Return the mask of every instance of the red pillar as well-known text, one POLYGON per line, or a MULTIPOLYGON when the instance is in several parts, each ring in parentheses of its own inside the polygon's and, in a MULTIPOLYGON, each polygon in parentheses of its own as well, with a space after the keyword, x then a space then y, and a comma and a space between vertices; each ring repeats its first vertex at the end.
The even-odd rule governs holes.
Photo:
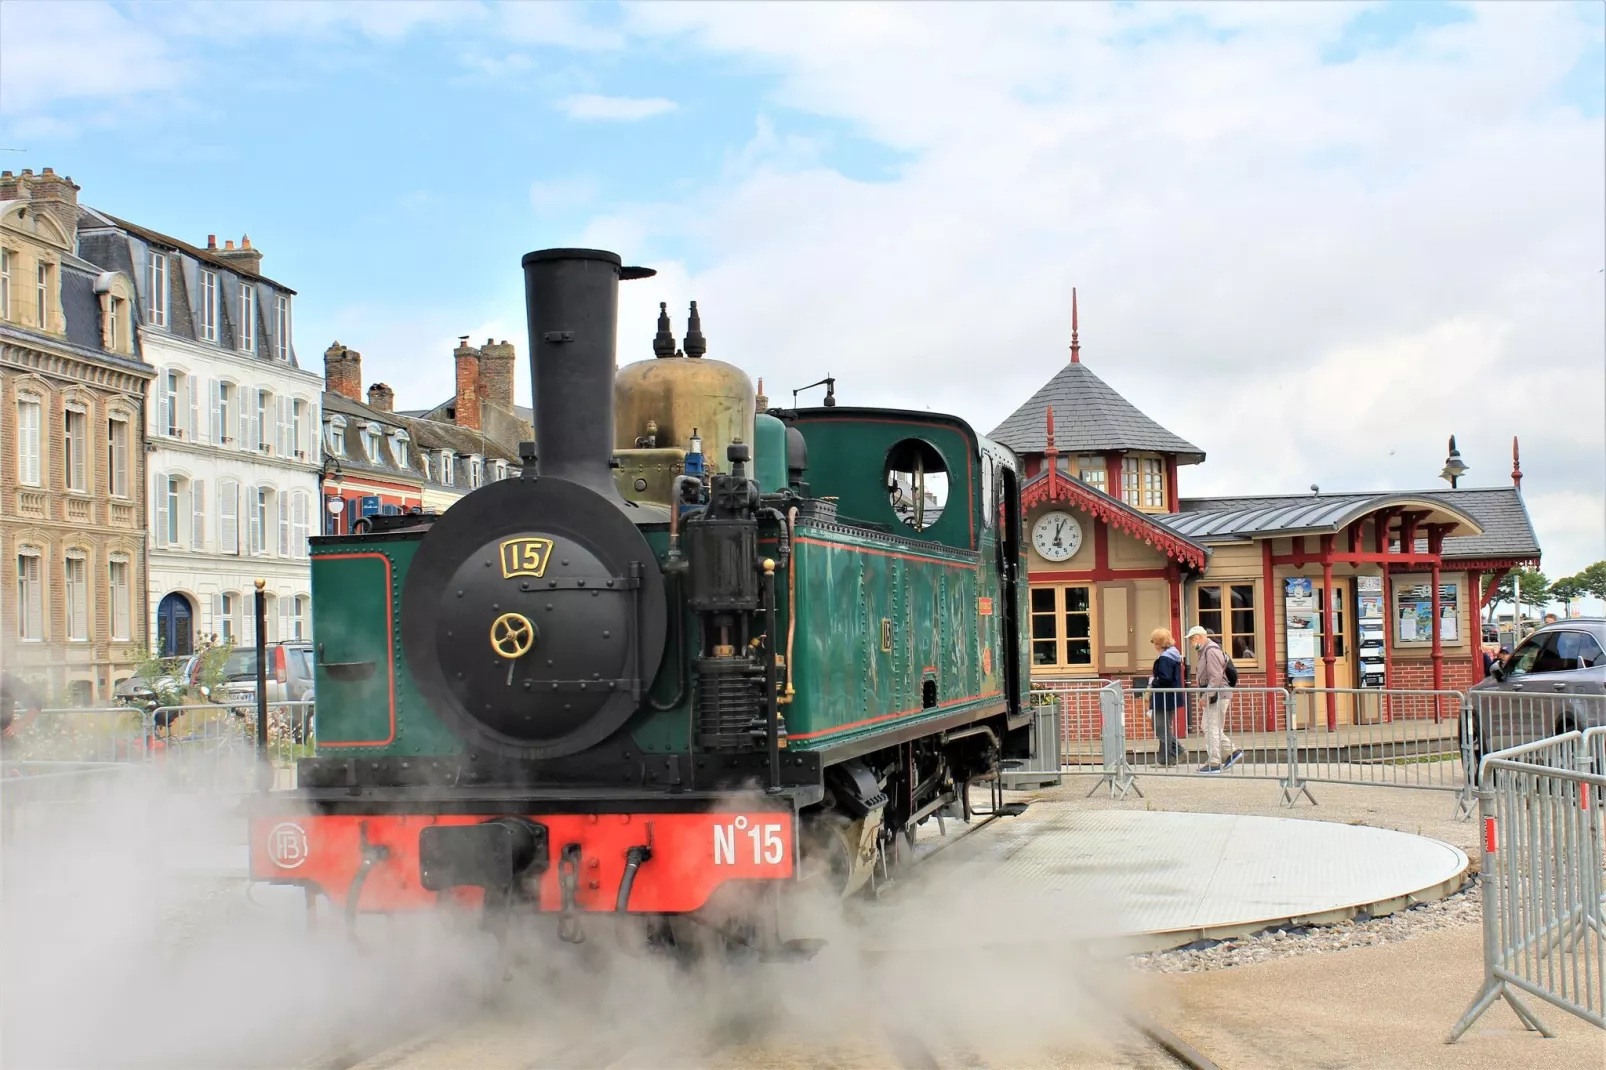
MULTIPOLYGON (((1278 666, 1276 660, 1276 608, 1281 599, 1277 597, 1273 560, 1272 539, 1262 540, 1265 633, 1263 644, 1263 660, 1266 670, 1266 687, 1278 687, 1278 666)), ((1276 731, 1275 712, 1268 704, 1264 731, 1276 731)))
MULTIPOLYGON (((1322 621, 1324 642, 1323 647, 1326 687, 1335 688, 1334 615, 1332 560, 1334 536, 1322 536, 1322 570, 1323 596, 1322 621)), ((1329 689, 1326 698, 1328 731, 1336 730, 1336 695, 1329 689)))
MULTIPOLYGON (((1168 580, 1171 590, 1171 630, 1179 649, 1186 650, 1186 643, 1182 635, 1181 620, 1181 606, 1183 594, 1183 583, 1181 565, 1177 562, 1173 562, 1168 565, 1168 580)), ((1187 723, 1186 702, 1179 702, 1174 717, 1174 733, 1179 739, 1187 735, 1187 723)))
POLYGON ((1431 626, 1432 646, 1433 690, 1441 690, 1443 685, 1443 672, 1440 627, 1440 548, 1442 544, 1442 531, 1436 525, 1429 530, 1429 551, 1432 556, 1431 571, 1432 595, 1432 622, 1431 626))
POLYGON ((1475 682, 1484 678, 1482 648, 1481 571, 1469 571, 1467 579, 1468 597, 1474 610, 1471 626, 1475 631, 1475 641, 1471 642, 1473 665, 1472 678, 1475 682))

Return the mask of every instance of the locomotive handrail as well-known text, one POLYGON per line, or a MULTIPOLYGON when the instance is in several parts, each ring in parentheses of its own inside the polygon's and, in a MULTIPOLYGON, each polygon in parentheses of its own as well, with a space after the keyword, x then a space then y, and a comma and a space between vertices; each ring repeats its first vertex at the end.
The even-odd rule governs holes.
POLYGON ((360 681, 372 677, 376 669, 376 663, 372 661, 344 662, 330 662, 325 660, 324 645, 320 642, 317 646, 318 660, 317 664, 328 672, 331 678, 344 682, 360 681))

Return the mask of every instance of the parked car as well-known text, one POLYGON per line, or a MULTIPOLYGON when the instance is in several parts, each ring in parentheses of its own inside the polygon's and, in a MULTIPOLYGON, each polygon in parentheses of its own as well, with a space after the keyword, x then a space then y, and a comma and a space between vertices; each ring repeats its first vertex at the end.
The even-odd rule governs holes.
MULTIPOLYGON (((161 674, 154 677, 134 675, 118 683, 112 694, 118 704, 150 711, 184 704, 187 695, 193 691, 205 698, 206 688, 199 686, 199 676, 202 666, 202 659, 198 654, 180 658, 164 659, 161 674)), ((178 716, 178 712, 169 710, 157 715, 157 728, 165 728, 178 716)))
MULTIPOLYGON (((267 644, 267 699, 271 703, 312 701, 314 684, 313 645, 309 642, 282 642, 267 644)), ((236 715, 254 717, 257 703, 257 653, 255 648, 235 648, 225 662, 221 672, 222 702, 236 715)), ((303 740, 312 707, 281 707, 270 711, 276 720, 291 725, 296 742, 303 740)))
POLYGON ((1464 746, 1469 746, 1473 762, 1478 763, 1484 754, 1546 738, 1551 735, 1606 725, 1606 618, 1572 618, 1539 627, 1469 692, 1463 711, 1461 731, 1464 746))

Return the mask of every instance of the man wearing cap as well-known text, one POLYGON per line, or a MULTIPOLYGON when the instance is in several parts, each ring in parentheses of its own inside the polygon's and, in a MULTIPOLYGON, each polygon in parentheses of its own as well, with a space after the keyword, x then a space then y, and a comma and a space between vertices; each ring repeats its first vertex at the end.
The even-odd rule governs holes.
POLYGON ((1203 690, 1204 705, 1202 719, 1208 757, 1207 762, 1198 772, 1217 773, 1229 768, 1242 758, 1242 751, 1234 748, 1224 762, 1223 753, 1233 746, 1224 733, 1225 720, 1231 697, 1226 674, 1226 657, 1220 646, 1211 639, 1203 627, 1195 625, 1187 634, 1187 640, 1196 653, 1195 686, 1203 690))

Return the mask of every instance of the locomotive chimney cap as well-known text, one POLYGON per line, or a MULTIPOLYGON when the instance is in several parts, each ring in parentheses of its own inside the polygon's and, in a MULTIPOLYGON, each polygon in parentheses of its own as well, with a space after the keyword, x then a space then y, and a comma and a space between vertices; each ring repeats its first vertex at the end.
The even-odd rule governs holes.
POLYGON ((621 280, 627 281, 654 277, 656 273, 655 269, 633 266, 623 266, 622 261, 618 254, 602 250, 575 248, 555 248, 528 252, 521 259, 521 265, 526 267, 533 263, 554 260, 564 260, 585 259, 603 261, 619 267, 621 280))

